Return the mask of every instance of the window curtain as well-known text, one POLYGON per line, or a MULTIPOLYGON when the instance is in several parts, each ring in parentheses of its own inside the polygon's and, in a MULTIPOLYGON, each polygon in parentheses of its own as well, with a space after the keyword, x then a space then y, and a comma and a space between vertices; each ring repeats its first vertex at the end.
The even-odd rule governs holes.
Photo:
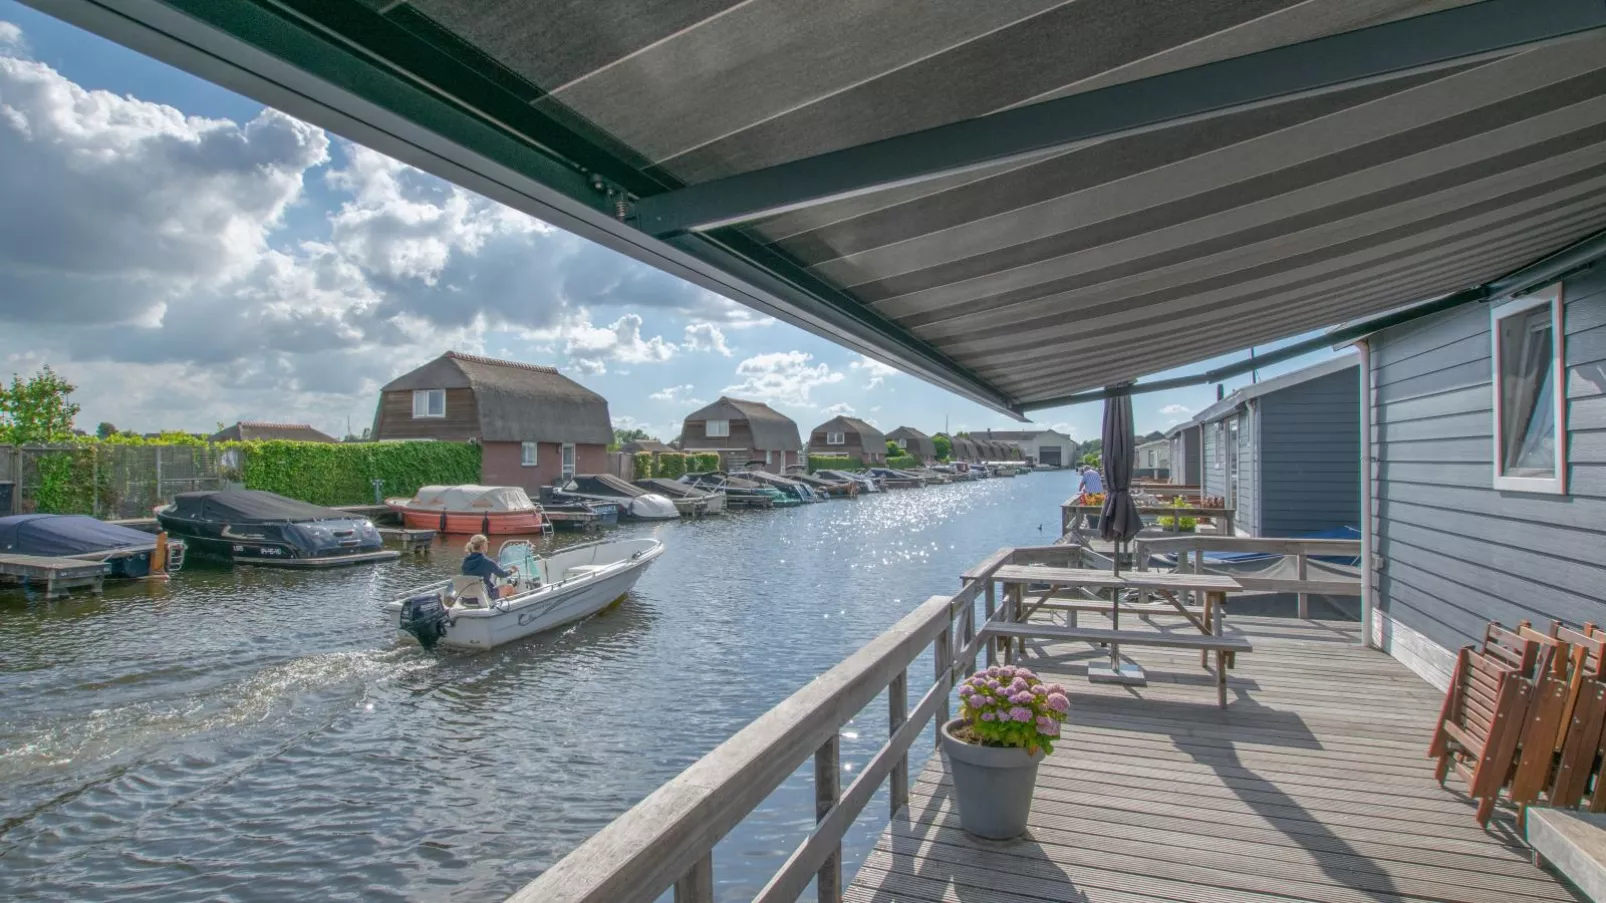
POLYGON ((1553 338, 1549 307, 1544 307, 1504 319, 1500 325, 1502 371, 1500 375, 1502 414, 1502 472, 1515 476, 1547 475, 1553 472, 1554 396, 1552 357, 1553 338))

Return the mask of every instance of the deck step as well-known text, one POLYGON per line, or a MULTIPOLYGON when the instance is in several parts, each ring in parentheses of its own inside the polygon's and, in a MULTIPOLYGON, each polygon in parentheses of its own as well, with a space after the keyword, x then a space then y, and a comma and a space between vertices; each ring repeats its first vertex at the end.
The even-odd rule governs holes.
POLYGON ((1606 903, 1606 815, 1552 809, 1530 808, 1526 816, 1525 836, 1536 855, 1578 887, 1591 900, 1606 903))

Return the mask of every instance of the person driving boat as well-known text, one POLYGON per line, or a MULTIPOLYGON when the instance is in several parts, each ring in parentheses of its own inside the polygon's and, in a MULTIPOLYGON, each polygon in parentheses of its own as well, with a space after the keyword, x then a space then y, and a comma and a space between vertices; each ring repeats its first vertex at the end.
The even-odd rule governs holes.
POLYGON ((487 555, 489 543, 488 537, 482 534, 476 534, 470 539, 465 547, 466 556, 462 564, 461 573, 466 576, 478 576, 484 580, 490 598, 495 599, 500 595, 493 578, 509 579, 518 573, 517 566, 505 568, 487 555))

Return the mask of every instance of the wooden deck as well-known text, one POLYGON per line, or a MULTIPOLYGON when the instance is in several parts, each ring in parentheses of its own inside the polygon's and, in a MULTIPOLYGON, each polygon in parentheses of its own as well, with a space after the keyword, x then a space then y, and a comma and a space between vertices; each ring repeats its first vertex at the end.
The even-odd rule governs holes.
POLYGON ((0 554, 0 582, 43 587, 46 598, 59 598, 74 588, 87 588, 96 593, 102 592, 105 572, 109 569, 105 562, 70 558, 14 554, 0 554))
MULTIPOLYGON (((960 831, 941 757, 936 755, 911 790, 910 804, 887 829, 843 896, 854 903, 1043 903, 1050 900, 1083 903, 1252 903, 1258 901, 1512 903, 1583 900, 1531 862, 1509 811, 1502 811, 1486 833, 1474 822, 1474 806, 1454 788, 1437 786, 1425 750, 1442 695, 1391 658, 1356 646, 1357 623, 1229 616, 1226 633, 1248 636, 1255 646, 1230 673, 1231 706, 1217 709, 1214 676, 1200 668, 1197 652, 1143 647, 1131 656, 1148 670, 1148 686, 1092 685, 1084 677, 1086 665, 1106 657, 1086 644, 1029 643, 1026 664, 1065 683, 1074 703, 1066 735, 1041 768, 1028 837, 1007 844, 976 840, 960 831)), ((1179 618, 1156 619, 1168 631, 1189 626, 1179 618)))

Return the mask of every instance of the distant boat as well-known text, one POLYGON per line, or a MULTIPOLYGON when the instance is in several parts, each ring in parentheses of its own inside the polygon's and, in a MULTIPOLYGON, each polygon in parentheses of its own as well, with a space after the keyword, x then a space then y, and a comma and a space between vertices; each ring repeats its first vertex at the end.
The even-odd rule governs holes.
POLYGON ((724 493, 727 508, 767 508, 800 504, 797 499, 787 496, 778 490, 755 481, 733 476, 723 471, 684 474, 678 482, 707 491, 724 493))
POLYGON ((184 542, 81 515, 25 514, 0 518, 0 553, 66 558, 105 562, 108 566, 107 578, 136 579, 176 572, 182 568, 186 550, 184 542))
POLYGON ((872 493, 883 492, 885 488, 878 479, 868 473, 864 473, 827 469, 822 469, 815 472, 817 476, 835 480, 851 481, 858 484, 861 492, 868 492, 872 493))
POLYGON ((300 568, 327 567, 399 559, 399 551, 385 549, 379 532, 367 518, 257 490, 223 490, 179 493, 170 505, 157 509, 156 516, 163 529, 184 541, 192 553, 241 563, 300 568))
POLYGON ((800 503, 809 503, 826 500, 824 496, 816 493, 812 487, 797 480, 760 470, 744 471, 733 475, 766 485, 781 492, 785 496, 795 499, 800 503))
POLYGON ((648 520, 674 519, 680 517, 680 512, 673 500, 661 494, 648 491, 610 474, 583 474, 560 480, 552 489, 553 497, 560 499, 582 499, 617 503, 620 507, 621 515, 625 519, 648 520))
POLYGON ((427 486, 420 488, 412 498, 390 498, 384 503, 401 517, 406 528, 435 529, 441 533, 501 535, 528 535, 552 532, 541 507, 530 499, 521 487, 465 484, 448 486, 427 486))
POLYGON ((903 471, 884 467, 878 468, 874 467, 869 469, 869 473, 882 481, 883 485, 890 489, 924 487, 927 481, 921 476, 903 471))
POLYGON ((671 499, 683 515, 690 514, 699 516, 723 513, 726 507, 727 498, 724 491, 702 488, 691 484, 665 478, 648 478, 636 480, 634 485, 650 492, 657 493, 671 499))
POLYGON ((650 563, 663 553, 664 545, 653 538, 587 543, 538 557, 528 540, 508 540, 497 552, 500 565, 517 568, 517 574, 504 584, 511 587, 511 595, 491 598, 481 577, 457 577, 409 590, 385 605, 399 632, 429 649, 438 644, 453 648, 486 649, 527 637, 595 614, 628 593, 650 563))

